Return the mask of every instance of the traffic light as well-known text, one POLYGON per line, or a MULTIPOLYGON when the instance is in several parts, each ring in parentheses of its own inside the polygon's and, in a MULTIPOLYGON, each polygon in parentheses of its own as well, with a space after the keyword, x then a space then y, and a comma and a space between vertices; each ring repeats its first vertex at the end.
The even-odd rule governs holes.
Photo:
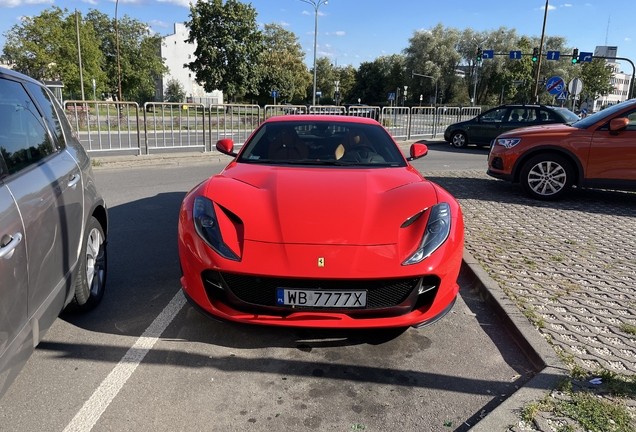
POLYGON ((579 51, 578 49, 574 49, 572 55, 572 60, 571 60, 573 64, 574 64, 578 63, 578 59, 579 51))
POLYGON ((477 49, 477 54, 476 61, 482 61, 482 49, 480 48, 477 49))
POLYGON ((535 47, 534 49, 533 47, 532 61, 535 62, 538 60, 539 54, 539 48, 535 47))

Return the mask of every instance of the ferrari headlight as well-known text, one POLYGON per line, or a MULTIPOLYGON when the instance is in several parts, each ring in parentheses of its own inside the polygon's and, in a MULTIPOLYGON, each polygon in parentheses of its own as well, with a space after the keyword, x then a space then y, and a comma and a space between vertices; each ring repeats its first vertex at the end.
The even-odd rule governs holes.
POLYGON ((240 261, 240 259, 223 241, 216 214, 214 208, 213 202, 205 197, 199 196, 194 199, 193 217, 195 229, 198 234, 205 242, 209 246, 216 252, 224 258, 236 261, 240 261))
POLYGON ((506 148, 507 149, 509 149, 515 146, 520 143, 521 139, 519 138, 504 138, 506 139, 501 138, 503 139, 498 139, 497 138, 496 143, 506 148))
POLYGON ((428 257, 444 243, 450 234, 451 221, 450 206, 447 202, 442 202, 430 208, 430 215, 426 226, 421 244, 412 256, 402 263, 402 265, 410 265, 419 263, 428 257))

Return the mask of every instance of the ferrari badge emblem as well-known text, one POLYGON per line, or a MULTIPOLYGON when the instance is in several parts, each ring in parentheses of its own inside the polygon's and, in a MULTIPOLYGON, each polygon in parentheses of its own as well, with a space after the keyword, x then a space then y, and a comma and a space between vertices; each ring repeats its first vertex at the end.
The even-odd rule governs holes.
POLYGON ((325 265, 325 261, 324 257, 319 257, 318 260, 318 267, 324 267, 325 265))

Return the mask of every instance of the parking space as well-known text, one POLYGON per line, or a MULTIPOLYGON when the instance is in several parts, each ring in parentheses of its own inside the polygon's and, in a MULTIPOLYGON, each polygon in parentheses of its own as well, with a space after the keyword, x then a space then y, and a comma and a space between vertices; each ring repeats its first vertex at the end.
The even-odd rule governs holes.
POLYGON ((459 299, 449 316, 432 326, 417 330, 359 332, 315 331, 258 327, 216 322, 204 317, 179 299, 179 269, 176 247, 176 230, 179 204, 188 188, 221 169, 219 165, 150 166, 133 170, 97 170, 97 181, 109 203, 111 219, 108 290, 101 306, 90 315, 65 315, 58 320, 5 397, 0 402, 0 430, 37 430, 42 423, 50 426, 49 430, 155 430, 208 429, 212 425, 219 430, 348 430, 359 425, 367 430, 466 430, 528 380, 535 372, 492 313, 462 279, 459 299), (175 297, 179 306, 171 312, 172 321, 157 317, 175 297))

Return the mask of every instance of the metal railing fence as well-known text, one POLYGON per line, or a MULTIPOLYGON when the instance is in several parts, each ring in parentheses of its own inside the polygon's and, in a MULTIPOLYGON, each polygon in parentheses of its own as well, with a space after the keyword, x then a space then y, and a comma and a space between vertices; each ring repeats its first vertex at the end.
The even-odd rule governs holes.
POLYGON ((130 151, 134 151, 141 155, 141 138, 139 105, 135 102, 89 101, 69 100, 64 102, 63 106, 68 119, 74 127, 77 134, 85 149, 89 152, 130 151))
POLYGON ((429 137, 434 138, 443 133, 447 125, 472 118, 481 113, 481 107, 398 107, 352 106, 347 109, 343 106, 267 105, 262 108, 258 105, 226 104, 177 103, 149 102, 144 104, 142 117, 138 104, 134 102, 92 101, 69 100, 64 102, 65 112, 87 151, 91 153, 119 151, 133 151, 138 154, 177 149, 200 149, 204 151, 213 150, 216 142, 224 138, 231 138, 237 145, 241 146, 262 122, 274 116, 311 114, 356 116, 375 119, 383 125, 395 139, 405 140, 417 137, 429 137))
POLYGON ((209 122, 210 138, 211 148, 219 139, 230 138, 236 143, 244 143, 254 130, 262 123, 261 116, 261 108, 257 105, 225 104, 221 105, 209 105, 209 122))
POLYGON ((146 154, 153 150, 193 148, 202 148, 206 150, 205 115, 205 105, 197 103, 146 102, 144 106, 144 131, 146 154))

